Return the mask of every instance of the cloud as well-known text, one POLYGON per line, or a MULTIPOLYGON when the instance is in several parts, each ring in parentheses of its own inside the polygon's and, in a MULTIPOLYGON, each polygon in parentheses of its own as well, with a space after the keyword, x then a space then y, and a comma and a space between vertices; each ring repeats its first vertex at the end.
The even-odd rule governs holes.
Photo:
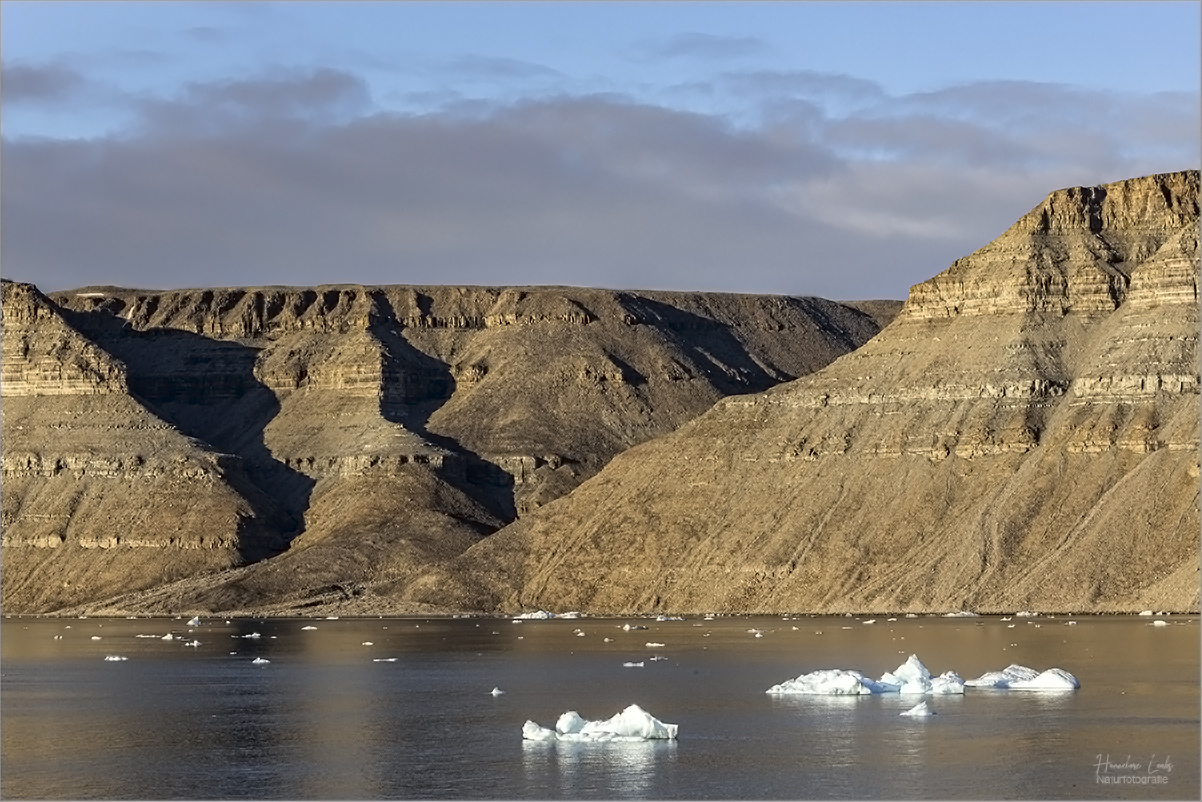
POLYGON ((6 104, 21 103, 40 103, 61 102, 69 99, 85 86, 86 80, 78 71, 61 64, 17 64, 4 64, 2 71, 3 100, 6 104))
POLYGON ((769 46, 760 38, 745 36, 725 36, 696 32, 688 32, 667 38, 641 42, 632 49, 635 59, 646 61, 668 60, 672 59, 723 60, 759 55, 770 50, 769 46))
POLYGON ((364 81, 348 71, 315 70, 190 85, 170 100, 136 101, 142 124, 119 135, 79 141, 4 139, 3 261, 6 273, 53 290, 102 283, 157 287, 330 283, 552 284, 810 294, 839 298, 895 297, 991 240, 1053 189, 1197 166, 1197 113, 1180 109, 1172 98, 1091 94, 1052 85, 985 85, 895 98, 850 76, 759 76, 760 121, 736 124, 723 115, 685 111, 614 95, 555 96, 509 103, 471 100, 419 114, 378 110, 364 81), (831 97, 859 99, 853 108, 828 102, 831 97), (1150 152, 1132 145, 1152 141, 1150 152))

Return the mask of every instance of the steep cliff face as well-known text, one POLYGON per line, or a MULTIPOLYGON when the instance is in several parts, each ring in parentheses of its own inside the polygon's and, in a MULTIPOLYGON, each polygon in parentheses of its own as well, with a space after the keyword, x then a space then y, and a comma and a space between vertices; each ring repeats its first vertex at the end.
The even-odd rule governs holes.
POLYGON ((469 549, 445 571, 413 583, 413 597, 506 611, 535 607, 617 613, 659 611, 942 611, 1199 609, 1199 575, 1198 172, 1192 171, 1056 192, 995 241, 913 289, 901 314, 871 342, 815 373, 756 395, 730 397, 674 433, 626 451, 576 491, 469 549))
POLYGON ((6 612, 83 608, 128 590, 130 610, 313 610, 314 606, 391 605, 412 581, 515 518, 567 492, 626 447, 674 429, 725 395, 762 389, 820 367, 870 338, 893 310, 888 303, 856 308, 817 299, 677 293, 624 293, 566 288, 332 287, 228 289, 152 292, 98 286, 44 297, 33 286, 5 283, 3 336, 5 551, 3 564, 6 612), (46 595, 48 535, 33 522, 49 517, 78 537, 104 540, 110 562, 97 563, 95 553, 55 549, 58 563, 95 581, 46 595), (143 530, 166 538, 135 581, 120 576, 114 554, 128 561, 143 530), (164 476, 164 460, 178 479, 169 502, 139 490, 142 473, 164 476), (196 561, 189 538, 166 536, 182 527, 223 547, 224 561, 196 561), (74 506, 66 497, 87 492, 124 517, 74 506), (79 473, 83 464, 106 466, 109 483, 102 483, 79 473), (29 478, 53 469, 55 496, 29 478), (178 577, 193 577, 167 591, 155 587, 178 577), (206 482, 230 509, 214 508, 206 482), (212 571, 254 562, 216 576, 212 571))
POLYGON ((57 307, 31 285, 3 282, 3 326, 0 385, 3 450, 0 467, 3 484, 3 602, 5 610, 46 610, 153 586, 199 572, 212 572, 267 556, 284 545, 276 536, 278 510, 248 483, 238 458, 213 452, 170 426, 130 395, 126 367, 65 322, 57 307))

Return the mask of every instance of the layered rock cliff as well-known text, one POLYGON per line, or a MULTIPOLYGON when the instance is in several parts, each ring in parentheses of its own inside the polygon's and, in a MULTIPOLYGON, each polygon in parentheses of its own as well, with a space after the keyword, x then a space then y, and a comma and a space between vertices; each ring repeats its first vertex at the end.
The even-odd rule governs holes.
POLYGON ((92 608, 123 592, 129 609, 287 612, 353 605, 397 611, 410 584, 502 526, 569 491, 625 448, 670 431, 729 394, 760 390, 815 370, 870 339, 900 306, 888 302, 847 305, 809 298, 545 288, 279 287, 150 292, 98 286, 44 296, 31 285, 3 283, 3 602, 6 613, 92 608))
POLYGON ((1055 192, 996 240, 913 289, 900 315, 872 341, 819 371, 759 394, 731 397, 671 434, 630 449, 570 494, 477 544, 448 566, 413 583, 410 598, 504 612, 536 608, 604 613, 842 611, 1072 611, 1197 610, 1199 605, 1199 174, 1190 171, 1055 192))

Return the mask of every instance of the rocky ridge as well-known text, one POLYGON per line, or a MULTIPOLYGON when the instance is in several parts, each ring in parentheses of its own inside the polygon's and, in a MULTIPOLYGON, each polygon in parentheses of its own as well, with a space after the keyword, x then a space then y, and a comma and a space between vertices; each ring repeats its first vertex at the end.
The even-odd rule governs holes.
POLYGON ((569 288, 268 287, 152 292, 98 286, 44 296, 33 285, 3 284, 3 377, 4 610, 20 613, 89 608, 121 593, 139 594, 137 605, 288 613, 349 604, 405 606, 399 591, 490 533, 577 486, 621 450, 681 425, 727 394, 759 390, 818 368, 870 338, 900 305, 885 302, 845 305, 819 299, 664 292, 627 293, 569 288))
POLYGON ((812 374, 755 395, 728 398, 671 434, 626 451, 579 489, 472 547, 442 571, 415 582, 413 598, 502 613, 535 608, 603 613, 722 612, 1070 611, 1198 610, 1199 603, 1199 175, 1190 171, 1055 192, 996 240, 913 289, 900 315, 868 344, 812 374))

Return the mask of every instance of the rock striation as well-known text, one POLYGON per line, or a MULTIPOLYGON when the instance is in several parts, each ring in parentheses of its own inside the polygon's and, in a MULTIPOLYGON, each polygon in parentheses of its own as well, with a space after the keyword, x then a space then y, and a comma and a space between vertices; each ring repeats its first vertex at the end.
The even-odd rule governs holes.
POLYGON ((993 242, 913 288, 901 313, 873 340, 816 372, 758 394, 729 397, 672 433, 629 449, 574 491, 473 546, 446 567, 412 584, 411 598, 499 612, 540 609, 605 613, 702 612, 1088 611, 1197 610, 1199 606, 1199 173, 1188 171, 1055 192, 993 242))
POLYGON ((871 338, 901 305, 894 302, 838 303, 811 298, 550 288, 356 286, 234 288, 154 292, 99 286, 45 296, 30 284, 3 283, 3 561, 3 604, 6 612, 93 611, 115 598, 124 611, 173 613, 179 610, 281 613, 353 608, 395 612, 428 607, 404 600, 409 587, 484 537, 576 487, 623 449, 673 430, 729 394, 758 391, 820 368, 871 338))

